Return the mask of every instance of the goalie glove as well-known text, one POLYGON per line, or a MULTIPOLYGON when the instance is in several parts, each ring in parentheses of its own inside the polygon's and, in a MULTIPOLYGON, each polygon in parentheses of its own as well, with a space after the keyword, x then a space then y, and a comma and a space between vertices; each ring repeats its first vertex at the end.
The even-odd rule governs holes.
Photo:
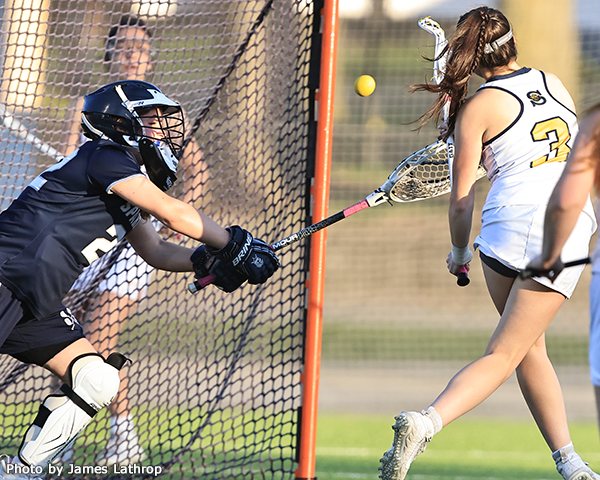
POLYGON ((201 278, 211 274, 216 276, 214 284, 221 289, 227 292, 233 292, 247 280, 251 284, 263 284, 279 268, 280 263, 273 249, 266 243, 253 238, 249 232, 238 226, 232 226, 227 229, 230 233, 230 239, 226 246, 219 250, 206 245, 200 247, 192 254, 191 259, 196 277, 201 278))

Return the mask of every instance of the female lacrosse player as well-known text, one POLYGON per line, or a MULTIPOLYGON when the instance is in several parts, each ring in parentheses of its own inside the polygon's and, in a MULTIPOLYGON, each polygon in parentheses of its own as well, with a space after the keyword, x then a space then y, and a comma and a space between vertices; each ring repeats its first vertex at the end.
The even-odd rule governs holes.
MULTIPOLYGON (((592 108, 589 114, 583 122, 564 171, 552 194, 546 211, 542 254, 531 262, 526 269, 553 279, 563 271, 561 252, 575 225, 582 209, 586 205, 588 193, 595 188, 596 196, 600 190, 600 103, 592 108)), ((600 426, 600 262, 598 258, 600 251, 597 243, 593 256, 592 277, 589 294, 590 300, 590 329, 589 358, 591 378, 595 393, 598 419, 600 426)))
MULTIPOLYGON (((229 293, 244 283, 263 283, 278 269, 279 261, 271 248, 237 225, 225 229, 191 206, 164 193, 173 182, 183 143, 184 122, 181 107, 148 82, 122 81, 107 85, 86 96, 82 117, 85 132, 91 141, 38 176, 0 216, 0 351, 24 362, 44 366, 64 382, 62 388, 45 399, 34 422, 25 434, 18 456, 12 462, 43 468, 71 444, 97 411, 111 403, 119 389, 119 370, 127 359, 115 352, 104 359, 84 336, 82 329, 61 301, 84 267, 96 260, 124 235, 143 259, 155 268, 173 271, 193 271, 199 276, 215 274, 218 286, 229 293), (206 244, 194 250, 162 240, 147 218, 149 213, 173 230, 206 244), (145 165, 148 177, 142 172, 141 165, 145 165)), ((17 471, 3 459, 0 463, 0 478, 13 478, 7 472, 17 471)))
MULTIPOLYGON (((565 480, 592 480, 598 478, 575 452, 570 437, 560 385, 546 352, 544 333, 565 299, 572 294, 583 268, 574 268, 564 272, 552 283, 546 278, 520 280, 517 275, 541 249, 544 212, 552 190, 562 172, 577 129, 573 100, 555 75, 519 66, 516 61, 517 51, 509 22, 501 12, 486 6, 469 11, 458 20, 456 32, 446 49, 449 55, 444 78, 439 85, 416 85, 414 89, 438 93, 438 98, 423 120, 438 117, 447 99, 451 99, 450 114, 445 136, 453 135, 456 147, 449 211, 452 250, 447 261, 449 271, 455 276, 474 256, 468 247, 474 203, 474 186, 478 164, 483 163, 492 185, 483 208, 481 231, 474 244, 479 249, 489 293, 501 317, 484 355, 460 371, 436 400, 423 412, 402 412, 396 418, 393 446, 381 459, 381 479, 404 479, 411 463, 441 428, 471 410, 492 394, 516 369, 520 387, 530 410, 552 452, 558 471, 565 480), (469 79, 473 73, 486 80, 472 98, 466 99, 469 79)), ((569 259, 587 256, 589 240, 596 227, 591 205, 588 201, 563 252, 569 259)))

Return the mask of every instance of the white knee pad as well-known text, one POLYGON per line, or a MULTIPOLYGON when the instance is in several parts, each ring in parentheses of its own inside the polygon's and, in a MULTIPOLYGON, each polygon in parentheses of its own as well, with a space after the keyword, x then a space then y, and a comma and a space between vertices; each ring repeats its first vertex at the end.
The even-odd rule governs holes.
POLYGON ((49 463, 73 443, 78 435, 90 422, 93 417, 100 409, 109 405, 114 399, 118 392, 120 380, 118 372, 127 360, 124 356, 113 352, 106 361, 99 354, 88 354, 78 357, 70 364, 69 371, 72 387, 65 385, 45 399, 33 423, 26 433, 19 454, 22 461, 28 465, 39 465, 45 468, 49 463))

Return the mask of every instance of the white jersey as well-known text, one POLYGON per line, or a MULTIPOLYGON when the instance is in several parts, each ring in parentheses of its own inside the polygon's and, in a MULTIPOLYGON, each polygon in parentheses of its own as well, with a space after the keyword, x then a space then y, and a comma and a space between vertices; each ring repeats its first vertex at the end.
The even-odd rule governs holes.
MULTIPOLYGON (((544 74, 534 69, 524 68, 512 74, 496 77, 479 88, 495 88, 507 92, 519 101, 521 108, 519 115, 505 130, 483 145, 482 161, 492 185, 483 208, 481 231, 473 243, 481 252, 515 271, 525 268, 542 250, 544 217, 549 198, 563 170, 575 136, 578 130, 576 115, 554 98, 548 90, 544 74)), ((590 199, 561 253, 562 261, 568 261, 583 258, 588 254, 589 240, 596 228, 596 224, 590 199)), ((569 297, 573 293, 584 266, 566 269, 552 282, 546 278, 533 278, 538 282, 569 297)))
POLYGON ((520 113, 514 122, 499 134, 484 144, 482 162, 491 183, 491 187, 483 210, 500 206, 546 204, 554 187, 564 168, 566 160, 578 130, 576 114, 557 100, 548 90, 544 73, 530 68, 523 68, 511 74, 496 77, 479 88, 495 88, 508 93, 518 100, 521 106, 520 113))

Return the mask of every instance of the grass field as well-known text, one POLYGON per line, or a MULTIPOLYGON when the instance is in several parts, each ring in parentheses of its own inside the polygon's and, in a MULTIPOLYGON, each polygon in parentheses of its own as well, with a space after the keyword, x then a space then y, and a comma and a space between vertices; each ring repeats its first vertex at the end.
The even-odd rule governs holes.
MULTIPOLYGON (((460 419, 440 432, 413 464, 406 480, 467 480, 471 479, 490 480, 560 480, 549 451, 533 421, 473 419, 460 419)), ((376 480, 378 476, 379 457, 389 448, 393 435, 391 427, 394 419, 379 416, 319 414, 316 473, 319 480, 334 480, 355 479, 376 480)), ((576 448, 583 458, 596 470, 600 469, 600 447, 597 428, 593 422, 571 424, 571 435, 576 448)))

